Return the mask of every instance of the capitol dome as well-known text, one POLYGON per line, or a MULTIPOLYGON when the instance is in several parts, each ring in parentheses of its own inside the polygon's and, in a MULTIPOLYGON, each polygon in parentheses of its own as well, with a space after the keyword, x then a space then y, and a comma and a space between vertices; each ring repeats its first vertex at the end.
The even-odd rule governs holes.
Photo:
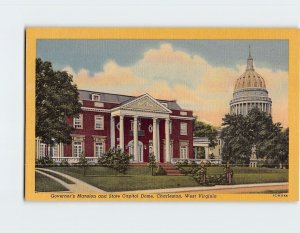
POLYGON ((253 59, 250 50, 250 45, 249 48, 249 55, 247 60, 247 64, 246 71, 241 75, 240 75, 236 81, 233 94, 233 98, 230 102, 230 114, 238 114, 247 115, 250 110, 255 107, 259 108, 260 110, 265 112, 271 115, 271 111, 272 101, 268 96, 268 92, 266 88, 266 84, 262 76, 254 70, 253 59))

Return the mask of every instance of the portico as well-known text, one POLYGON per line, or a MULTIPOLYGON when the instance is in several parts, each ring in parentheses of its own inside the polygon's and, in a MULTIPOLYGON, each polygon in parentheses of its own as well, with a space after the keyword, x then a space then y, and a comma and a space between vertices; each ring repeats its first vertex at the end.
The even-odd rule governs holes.
POLYGON ((115 128, 115 118, 119 116, 119 144, 118 146, 123 152, 125 148, 124 125, 124 121, 129 118, 133 119, 133 162, 141 162, 141 156, 139 156, 139 138, 138 129, 139 131, 138 123, 140 119, 146 118, 152 120, 152 147, 153 153, 156 157, 156 161, 161 161, 161 157, 159 144, 161 140, 159 130, 159 121, 162 120, 164 121, 165 137, 165 144, 169 146, 165 147, 165 162, 171 162, 170 149, 170 117, 171 111, 156 100, 148 94, 146 94, 115 108, 111 110, 111 128, 110 132, 111 140, 111 147, 116 147, 115 128))

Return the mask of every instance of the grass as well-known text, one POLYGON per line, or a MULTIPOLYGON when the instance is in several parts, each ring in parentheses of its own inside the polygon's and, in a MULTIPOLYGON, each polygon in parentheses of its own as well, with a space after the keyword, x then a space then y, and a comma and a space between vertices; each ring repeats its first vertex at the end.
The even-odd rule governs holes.
MULTIPOLYGON (((283 182, 287 182, 288 180, 288 169, 282 169, 264 168, 260 168, 240 167, 234 167, 232 168, 234 173, 233 178, 233 184, 247 184, 264 183, 283 182)), ((206 172, 210 175, 220 174, 224 171, 222 167, 209 167, 206 172)))
POLYGON ((63 181, 68 184, 73 184, 75 183, 70 180, 58 174, 51 171, 47 171, 43 170, 43 172, 59 179, 63 181))
MULTIPOLYGON (((103 167, 89 167, 86 171, 86 176, 83 176, 83 169, 79 167, 54 167, 50 169, 64 173, 84 181, 103 190, 112 192, 117 191, 143 190, 152 189, 175 188, 182 187, 191 187, 200 186, 190 176, 151 176, 151 168, 140 166, 130 166, 125 176, 118 173, 111 169, 103 167)), ((288 170, 280 169, 260 168, 238 167, 233 167, 234 174, 233 181, 234 184, 270 183, 273 182, 288 182, 288 170)), ((223 174, 223 167, 208 167, 207 171, 208 175, 223 174)))
POLYGON ((78 167, 56 167, 50 168, 56 171, 62 172, 69 175, 84 181, 103 190, 112 192, 115 191, 125 191, 136 190, 157 189, 172 188, 185 187, 193 187, 199 185, 191 177, 185 176, 178 177, 176 176, 151 176, 151 169, 146 167, 136 166, 137 167, 130 166, 125 176, 113 176, 112 168, 108 170, 108 176, 100 176, 104 175, 108 168, 100 167, 91 167, 87 169, 86 174, 88 176, 83 176, 83 172, 82 168, 78 167))
POLYGON ((64 187, 64 186, 50 178, 37 172, 35 174, 35 191, 38 192, 49 192, 64 191, 68 191, 68 189, 64 187))

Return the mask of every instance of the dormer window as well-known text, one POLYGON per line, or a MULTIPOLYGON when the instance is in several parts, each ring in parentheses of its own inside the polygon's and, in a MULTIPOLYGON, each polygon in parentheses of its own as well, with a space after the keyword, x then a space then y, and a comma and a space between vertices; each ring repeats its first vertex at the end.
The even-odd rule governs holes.
POLYGON ((92 100, 95 101, 100 101, 100 95, 96 94, 92 94, 92 100))
POLYGON ((167 103, 161 103, 164 107, 168 107, 167 103))

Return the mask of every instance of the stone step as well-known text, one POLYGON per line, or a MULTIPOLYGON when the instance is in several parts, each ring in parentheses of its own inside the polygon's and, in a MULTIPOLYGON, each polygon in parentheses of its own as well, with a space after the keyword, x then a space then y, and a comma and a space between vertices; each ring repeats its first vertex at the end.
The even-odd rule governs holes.
POLYGON ((161 163, 163 164, 158 164, 165 170, 166 174, 166 175, 175 176, 179 176, 183 175, 173 164, 169 163, 161 163))

